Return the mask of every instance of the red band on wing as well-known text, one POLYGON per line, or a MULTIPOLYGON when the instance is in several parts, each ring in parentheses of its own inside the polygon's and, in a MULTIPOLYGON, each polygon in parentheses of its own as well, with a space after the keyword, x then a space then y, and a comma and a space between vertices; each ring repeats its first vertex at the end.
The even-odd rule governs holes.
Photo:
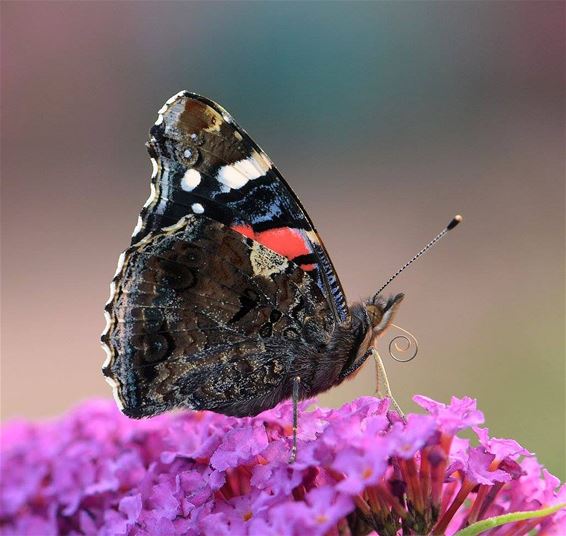
POLYGON ((256 234, 256 240, 265 246, 275 251, 291 260, 301 255, 305 255, 311 253, 304 238, 298 230, 287 227, 282 227, 264 231, 256 234))
POLYGON ((247 237, 255 240, 255 233, 250 225, 235 225, 230 228, 231 229, 247 237))
MULTIPOLYGON (((232 229, 260 243, 270 249, 291 260, 302 255, 308 255, 312 252, 306 239, 299 230, 288 227, 283 227, 266 230, 256 233, 249 225, 234 225, 232 229)), ((310 264, 304 264, 300 267, 306 271, 314 269, 316 265, 310 264)))

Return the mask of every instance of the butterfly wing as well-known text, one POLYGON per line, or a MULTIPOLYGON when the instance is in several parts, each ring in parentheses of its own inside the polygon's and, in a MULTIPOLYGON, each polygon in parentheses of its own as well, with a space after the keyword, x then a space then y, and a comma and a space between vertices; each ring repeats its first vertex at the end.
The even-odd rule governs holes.
POLYGON ((219 222, 202 215, 187 215, 175 224, 140 239, 124 253, 112 285, 112 294, 106 309, 108 326, 102 339, 108 355, 103 371, 114 388, 116 398, 125 413, 132 417, 148 416, 176 407, 211 410, 234 415, 254 414, 290 396, 287 376, 294 356, 311 348, 314 353, 335 326, 332 311, 316 282, 309 273, 285 257, 219 222))
POLYGON ((255 240, 293 261, 314 278, 338 321, 346 320, 348 313, 344 293, 331 261, 310 219, 297 198, 268 157, 221 106, 205 98, 185 91, 169 99, 159 112, 158 122, 152 127, 149 149, 154 169, 152 177, 151 194, 142 211, 132 238, 132 244, 137 243, 150 233, 174 224, 187 214, 203 214, 255 240))

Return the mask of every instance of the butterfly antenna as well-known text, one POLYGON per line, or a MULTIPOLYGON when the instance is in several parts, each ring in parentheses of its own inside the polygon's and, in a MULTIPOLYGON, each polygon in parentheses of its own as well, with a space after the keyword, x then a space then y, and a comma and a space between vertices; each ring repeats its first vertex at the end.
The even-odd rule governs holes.
POLYGON ((433 239, 420 251, 412 258, 406 263, 394 274, 390 277, 387 281, 377 292, 375 296, 379 295, 391 282, 415 261, 420 257, 428 250, 445 235, 449 231, 455 228, 463 219, 461 215, 456 215, 444 229, 433 239))

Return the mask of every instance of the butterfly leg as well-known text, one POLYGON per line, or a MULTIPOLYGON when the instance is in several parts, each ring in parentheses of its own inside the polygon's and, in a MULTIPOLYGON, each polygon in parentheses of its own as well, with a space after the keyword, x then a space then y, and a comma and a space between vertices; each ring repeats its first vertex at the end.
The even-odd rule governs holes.
POLYGON ((367 359, 372 353, 372 349, 371 348, 357 360, 349 366, 349 368, 344 371, 340 373, 339 380, 341 381, 349 376, 355 372, 359 368, 364 364, 367 359))
POLYGON ((379 354, 376 349, 372 347, 370 350, 376 365, 376 391, 375 393, 378 398, 384 398, 386 397, 390 399, 392 408, 404 419, 404 414, 400 407, 392 395, 389 383, 383 362, 379 354))
POLYGON ((292 393, 293 409, 293 443, 290 456, 289 463, 291 464, 295 462, 297 453, 297 440, 298 418, 298 412, 299 390, 301 378, 298 376, 293 379, 293 389, 292 393))

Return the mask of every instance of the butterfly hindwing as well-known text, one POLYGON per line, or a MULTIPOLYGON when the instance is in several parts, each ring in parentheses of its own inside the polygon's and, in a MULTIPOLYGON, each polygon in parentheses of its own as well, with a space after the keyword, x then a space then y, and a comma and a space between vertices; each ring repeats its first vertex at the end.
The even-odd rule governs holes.
POLYGON ((279 253, 310 273, 327 301, 337 321, 344 320, 348 314, 344 294, 330 259, 311 221, 295 195, 267 156, 223 108, 206 98, 186 92, 181 92, 169 100, 160 111, 158 120, 152 129, 149 149, 154 168, 152 179, 152 193, 143 209, 132 239, 134 245, 151 233, 172 225, 188 214, 202 214, 223 224, 279 253))
POLYGON ((237 415, 249 414, 264 406, 269 398, 280 399, 289 395, 285 379, 294 355, 316 349, 334 326, 333 313, 316 282, 308 271, 256 241, 204 215, 187 215, 174 225, 141 238, 126 251, 113 282, 113 291, 107 307, 108 327, 102 339, 109 355, 103 371, 113 385, 125 413, 134 417, 150 415, 178 406, 215 410, 237 415))

